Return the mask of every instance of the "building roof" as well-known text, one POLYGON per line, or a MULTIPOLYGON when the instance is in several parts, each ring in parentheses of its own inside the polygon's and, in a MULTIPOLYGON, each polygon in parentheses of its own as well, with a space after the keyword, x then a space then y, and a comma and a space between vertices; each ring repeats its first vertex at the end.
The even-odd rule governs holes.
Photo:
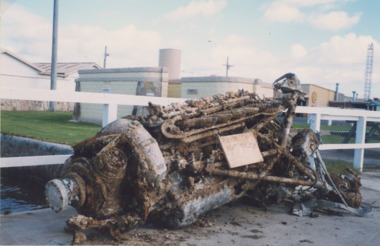
POLYGON ((185 83, 204 82, 228 82, 245 83, 249 83, 253 84, 255 82, 254 79, 246 78, 242 77, 238 77, 230 76, 232 77, 220 76, 202 76, 198 77, 182 77, 181 79, 181 83, 185 83))
MULTIPOLYGON (((57 75, 62 77, 66 77, 70 75, 71 74, 78 72, 78 70, 89 69, 93 68, 97 69, 101 69, 101 67, 95 63, 93 62, 59 62, 61 63, 57 63, 57 75)), ((40 69, 42 70, 41 74, 46 75, 50 75, 51 73, 51 63, 34 63, 34 65, 40 69)))
POLYGON ((5 49, 1 49, 1 53, 4 54, 6 54, 21 62, 22 63, 23 63, 28 66, 36 70, 37 70, 38 73, 40 73, 43 71, 40 68, 24 59, 20 57, 12 52, 9 52, 11 51, 5 49))
POLYGON ((91 69, 86 69, 88 70, 83 69, 78 72, 80 74, 91 74, 98 73, 96 74, 107 73, 112 73, 110 74, 118 73, 145 72, 157 72, 159 73, 164 72, 168 72, 168 68, 164 67, 128 67, 126 68, 109 68, 103 69, 105 68, 95 70, 91 69))
MULTIPOLYGON (((60 62, 62 63, 57 63, 57 75, 60 77, 66 77, 73 73, 77 72, 78 70, 85 69, 89 69, 94 68, 99 69, 102 67, 93 62, 60 62)), ((1 54, 6 54, 34 69, 37 70, 38 73, 42 75, 50 75, 51 73, 51 63, 32 63, 24 59, 10 51, 5 49, 1 49, 1 54)))

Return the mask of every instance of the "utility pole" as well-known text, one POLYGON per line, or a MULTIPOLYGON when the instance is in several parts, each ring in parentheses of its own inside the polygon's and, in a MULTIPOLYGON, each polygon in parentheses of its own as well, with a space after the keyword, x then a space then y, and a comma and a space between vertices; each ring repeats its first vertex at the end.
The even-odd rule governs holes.
POLYGON ((108 55, 109 57, 109 53, 107 53, 107 46, 105 46, 104 60, 104 64, 103 68, 106 68, 106 59, 108 55))
POLYGON ((226 77, 228 77, 228 72, 231 67, 233 67, 233 65, 230 65, 229 62, 229 57, 227 57, 227 61, 225 65, 224 63, 223 66, 226 66, 226 77))
MULTIPOLYGON (((56 84, 57 74, 56 70, 57 64, 57 50, 58 30, 58 0, 54 0, 53 24, 52 45, 52 49, 51 70, 51 77, 50 90, 56 90, 56 84)), ((55 108, 56 104, 53 100, 50 103, 50 112, 55 112, 55 108)))

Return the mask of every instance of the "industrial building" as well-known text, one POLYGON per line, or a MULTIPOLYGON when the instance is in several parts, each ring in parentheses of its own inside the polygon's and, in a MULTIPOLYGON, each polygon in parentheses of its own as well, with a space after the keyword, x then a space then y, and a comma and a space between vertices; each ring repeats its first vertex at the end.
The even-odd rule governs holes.
MULTIPOLYGON (((2 48, 1 53, 1 86, 14 88, 50 90, 50 85, 51 63, 32 63, 9 51, 2 48)), ((78 70, 85 69, 90 69, 92 70, 102 68, 94 62, 66 62, 64 63, 57 63, 57 86, 56 90, 61 91, 75 91, 75 81, 78 77, 78 70)), ((17 100, 9 100, 1 99, 1 110, 6 111, 14 110, 21 111, 30 110, 43 111, 49 109, 49 102, 17 100)), ((73 103, 57 102, 56 109, 60 111, 72 111, 74 105, 73 103)))
MULTIPOLYGON (((77 85, 77 91, 86 92, 119 94, 167 97, 168 85, 168 69, 165 67, 136 67, 134 68, 115 68, 94 70, 92 69, 79 71, 79 77, 76 81, 77 85)), ((81 103, 79 111, 75 113, 77 120, 90 123, 101 124, 102 120, 102 105, 81 103)), ((134 107, 132 106, 119 106, 117 114, 118 118, 127 115, 132 114, 134 107)))
POLYGON ((273 89, 271 85, 272 84, 259 82, 259 80, 240 77, 213 76, 212 76, 208 76, 204 77, 185 77, 180 79, 181 97, 183 98, 194 99, 198 99, 202 97, 209 97, 220 93, 224 93, 228 91, 235 91, 243 89, 251 92, 255 91, 261 98, 268 97, 273 97, 273 89))
MULTIPOLYGON (((57 63, 57 90, 123 94, 196 99, 203 97, 210 97, 216 94, 243 89, 252 92, 256 92, 260 98, 273 97, 272 84, 263 82, 258 79, 240 77, 218 76, 181 77, 181 51, 176 49, 159 49, 158 67, 113 68, 105 69, 94 63, 57 63)), ((39 89, 50 89, 50 63, 31 63, 7 50, 1 50, 2 68, 1 72, 2 86, 39 89)), ((346 97, 340 92, 331 90, 312 84, 302 84, 301 89, 306 93, 304 106, 333 106, 333 102, 342 102, 347 103, 355 99, 346 97)), ((88 104, 77 104, 74 115, 76 120, 93 123, 100 124, 102 119, 102 105, 88 104)), ((45 110, 49 108, 48 102, 2 100, 1 110, 45 110)), ((134 113, 142 109, 131 106, 118 106, 118 117, 134 113)), ((58 102, 57 110, 74 111, 74 104, 58 102)))
POLYGON ((181 68, 181 51, 174 49, 160 49, 159 54, 159 67, 167 67, 169 74, 168 97, 194 99, 198 99, 202 97, 209 97, 219 93, 224 93, 228 91, 236 91, 240 89, 243 89, 251 92, 254 91, 261 97, 273 97, 273 92, 271 84, 261 82, 261 80, 248 78, 239 77, 217 76, 186 77, 181 78, 180 74, 181 68))
MULTIPOLYGON (((303 106, 328 106, 329 102, 330 101, 334 101, 335 97, 336 91, 331 90, 317 85, 311 84, 301 84, 301 87, 302 91, 306 93, 305 98, 305 105, 303 106)), ((345 95, 337 93, 339 98, 343 98, 343 96, 345 95)))
MULTIPOLYGON (((107 93, 134 95, 156 96, 193 99, 204 97, 210 97, 219 93, 224 93, 228 91, 235 91, 243 89, 251 92, 255 91, 261 98, 274 96, 271 84, 264 83, 257 79, 244 78, 240 77, 213 76, 195 77, 185 77, 181 78, 181 51, 176 49, 159 49, 159 56, 158 67, 115 68, 92 70, 83 70, 79 71, 79 78, 76 80, 77 86, 76 90, 84 92, 107 93)), ((75 114, 75 119, 79 121, 100 124, 102 121, 102 105, 86 104, 81 103, 75 114)), ((127 115, 141 112, 141 107, 127 106, 119 106, 117 114, 118 118, 127 115)))

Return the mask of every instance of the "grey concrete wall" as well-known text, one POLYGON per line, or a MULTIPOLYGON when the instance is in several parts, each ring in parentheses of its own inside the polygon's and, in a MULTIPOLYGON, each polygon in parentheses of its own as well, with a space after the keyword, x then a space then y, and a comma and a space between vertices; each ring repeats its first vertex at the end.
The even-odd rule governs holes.
MULTIPOLYGON (((73 150, 71 146, 60 144, 45 142, 27 138, 20 137, 1 134, 1 157, 12 157, 31 156, 50 155, 54 155, 73 154, 73 150)), ((17 177, 22 176, 36 178, 44 182, 57 177, 61 176, 63 169, 63 165, 46 165, 44 166, 26 167, 8 168, 4 168, 0 171, 9 175, 16 175, 17 177)))
POLYGON ((49 155, 53 155, 72 154, 73 150, 70 145, 65 145, 61 144, 45 142, 37 140, 26 138, 8 135, 1 134, 1 157, 11 157, 28 156, 49 155))

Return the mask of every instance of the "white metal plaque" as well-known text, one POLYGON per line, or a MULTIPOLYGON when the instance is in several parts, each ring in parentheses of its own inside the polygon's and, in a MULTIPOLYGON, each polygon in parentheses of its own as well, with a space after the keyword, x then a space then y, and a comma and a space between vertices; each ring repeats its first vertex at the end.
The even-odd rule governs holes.
POLYGON ((252 132, 248 132, 246 133, 237 134, 225 136, 219 136, 219 140, 225 154, 229 167, 232 168, 260 162, 264 161, 256 139, 256 138, 252 132))

